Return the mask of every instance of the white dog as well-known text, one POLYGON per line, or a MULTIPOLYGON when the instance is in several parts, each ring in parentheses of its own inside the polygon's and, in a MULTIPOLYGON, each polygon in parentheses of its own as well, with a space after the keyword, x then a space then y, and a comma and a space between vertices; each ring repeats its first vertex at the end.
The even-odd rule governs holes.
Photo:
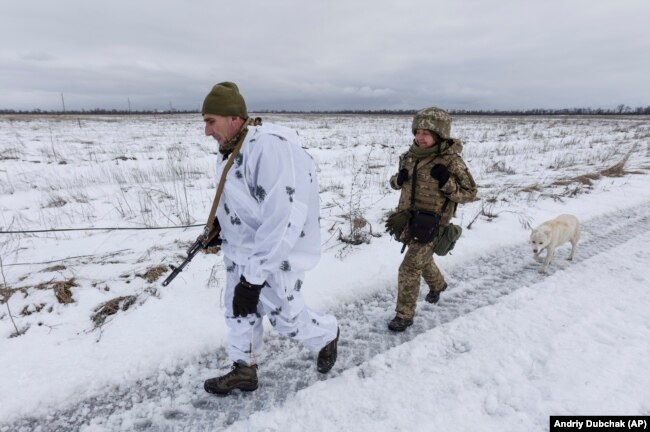
POLYGON ((564 214, 552 220, 545 222, 531 232, 530 239, 536 259, 543 250, 547 249, 546 256, 543 266, 538 272, 545 273, 555 255, 555 249, 559 246, 570 241, 572 245, 571 251, 567 259, 572 260, 575 252, 576 246, 580 238, 581 229, 578 219, 572 215, 564 214))

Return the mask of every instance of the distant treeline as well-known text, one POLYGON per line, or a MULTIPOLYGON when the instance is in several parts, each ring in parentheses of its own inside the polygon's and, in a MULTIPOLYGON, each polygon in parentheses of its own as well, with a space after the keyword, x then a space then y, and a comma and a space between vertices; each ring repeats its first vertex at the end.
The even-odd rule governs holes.
MULTIPOLYGON (((572 115, 650 115, 650 106, 633 108, 622 104, 613 109, 597 108, 533 109, 521 110, 479 110, 449 109, 450 115, 500 115, 525 116, 572 115)), ((29 110, 0 109, 0 114, 29 115, 47 114, 52 115, 141 115, 164 114, 198 114, 197 110, 148 110, 138 111, 96 108, 91 110, 43 110, 37 109, 29 110)), ((377 115, 414 115, 418 110, 392 110, 385 109, 381 110, 323 110, 315 111, 271 110, 257 110, 251 112, 265 114, 354 114, 377 115)))
POLYGON ((5 114, 28 115, 37 115, 41 114, 54 115, 119 115, 170 114, 196 114, 199 112, 195 110, 178 110, 174 109, 170 110, 142 110, 142 111, 110 109, 98 109, 84 110, 43 110, 39 109, 29 110, 0 109, 0 115, 5 114))
MULTIPOLYGON (((453 115, 504 115, 523 116, 556 115, 650 115, 650 106, 633 108, 625 105, 620 105, 613 109, 591 108, 542 109, 542 108, 523 110, 478 110, 450 109, 449 113, 453 115)), ((321 111, 292 111, 282 110, 254 111, 258 113, 319 114, 341 114, 398 115, 402 114, 407 115, 414 115, 418 110, 415 109, 411 110, 343 110, 321 111)))

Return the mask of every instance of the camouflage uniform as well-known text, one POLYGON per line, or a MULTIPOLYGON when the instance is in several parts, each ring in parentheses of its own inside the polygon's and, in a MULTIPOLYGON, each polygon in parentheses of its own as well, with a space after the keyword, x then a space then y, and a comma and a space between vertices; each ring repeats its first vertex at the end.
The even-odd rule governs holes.
MULTIPOLYGON (((416 166, 416 188, 414 204, 415 209, 422 210, 439 214, 441 227, 448 225, 455 211, 457 204, 476 200, 477 190, 474 180, 460 155, 463 147, 460 141, 450 138, 451 119, 445 111, 435 108, 428 108, 415 115, 412 128, 414 134, 417 129, 425 129, 433 131, 446 141, 442 145, 437 142, 434 146, 438 146, 439 152, 418 160, 408 152, 400 155, 399 170, 406 168, 409 175, 400 187, 397 182, 397 175, 391 176, 390 185, 393 189, 401 189, 397 212, 411 208, 413 174, 416 166), (432 167, 438 164, 446 165, 450 177, 443 187, 439 187, 438 182, 431 174, 432 167), (441 213, 447 199, 449 202, 441 215, 441 213)), ((433 259, 434 241, 424 244, 406 240, 404 232, 402 239, 406 241, 408 248, 399 270, 398 282, 397 317, 404 319, 412 319, 414 315, 422 276, 432 291, 440 291, 446 287, 444 278, 433 259)))

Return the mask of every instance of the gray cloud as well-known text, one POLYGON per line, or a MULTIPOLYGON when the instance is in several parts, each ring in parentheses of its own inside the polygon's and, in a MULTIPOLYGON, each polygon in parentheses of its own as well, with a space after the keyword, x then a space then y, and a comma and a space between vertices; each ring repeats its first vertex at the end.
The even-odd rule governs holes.
POLYGON ((43 2, 24 0, 0 5, 0 37, 5 42, 0 50, 0 108, 29 109, 60 109, 62 92, 68 109, 126 108, 129 100, 134 109, 198 109, 204 96, 214 83, 226 80, 237 81, 251 109, 411 109, 429 105, 468 109, 553 108, 587 106, 610 107, 623 103, 634 107, 650 105, 650 33, 644 20, 650 15, 650 3, 644 0, 504 1, 498 3, 473 0, 348 1, 308 2, 295 0, 255 1, 225 4, 207 0, 170 1, 164 0, 116 1, 100 3, 83 1, 43 2))

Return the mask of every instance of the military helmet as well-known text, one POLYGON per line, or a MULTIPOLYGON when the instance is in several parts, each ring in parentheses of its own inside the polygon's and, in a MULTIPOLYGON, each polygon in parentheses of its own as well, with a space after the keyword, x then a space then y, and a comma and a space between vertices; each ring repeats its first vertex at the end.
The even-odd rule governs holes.
POLYGON ((412 131, 414 135, 417 129, 423 129, 436 132, 441 138, 446 139, 451 138, 451 118, 445 110, 435 107, 429 107, 421 110, 417 112, 413 119, 412 126, 412 131))

